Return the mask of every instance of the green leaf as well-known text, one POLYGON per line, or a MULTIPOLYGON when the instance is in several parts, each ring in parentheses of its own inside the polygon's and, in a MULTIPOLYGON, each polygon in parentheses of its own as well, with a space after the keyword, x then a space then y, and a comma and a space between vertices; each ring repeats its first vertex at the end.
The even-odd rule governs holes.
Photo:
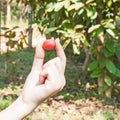
POLYGON ((12 40, 9 44, 11 48, 14 48, 15 45, 13 41, 12 40))
POLYGON ((78 15, 81 15, 84 11, 83 7, 82 9, 79 10, 78 15))
POLYGON ((97 14, 96 10, 94 10, 94 13, 91 17, 92 20, 97 18, 98 12, 97 14))
POLYGON ((16 35, 16 33, 12 31, 9 32, 11 33, 5 34, 5 37, 11 39, 15 37, 16 35))
POLYGON ((106 58, 103 56, 101 56, 98 60, 98 65, 100 69, 102 68, 103 69, 105 67, 106 63, 106 58))
POLYGON ((86 9, 87 11, 87 17, 92 17, 93 13, 92 8, 90 9, 86 9))
POLYGON ((74 54, 78 54, 79 56, 80 52, 80 47, 79 47, 75 44, 71 45, 73 46, 73 50, 74 54))
POLYGON ((102 25, 99 24, 95 25, 91 27, 88 29, 88 33, 90 33, 99 28, 100 28, 100 26, 102 25))
POLYGON ((82 24, 78 24, 73 28, 76 30, 84 27, 82 24))
POLYGON ((105 45, 107 49, 108 50, 113 53, 115 52, 114 42, 110 40, 108 40, 105 45))
POLYGON ((45 26, 49 24, 51 22, 47 19, 43 19, 45 20, 39 22, 38 25, 38 26, 40 29, 45 26))
POLYGON ((47 19, 44 19, 42 22, 42 26, 43 26, 49 23, 51 21, 47 19))
POLYGON ((52 12, 54 8, 54 4, 52 2, 48 4, 47 4, 46 8, 46 12, 52 12))
POLYGON ((106 59, 106 67, 109 72, 113 74, 115 74, 116 70, 116 67, 112 61, 108 59, 107 61, 106 59))
POLYGON ((70 36, 68 32, 61 30, 57 30, 56 32, 60 34, 61 33, 65 38, 66 36, 66 38, 70 36))
POLYGON ((104 56, 108 58, 109 57, 112 55, 113 55, 113 53, 109 51, 105 48, 104 47, 103 52, 104 56))
POLYGON ((56 12, 63 8, 64 4, 64 2, 58 2, 57 4, 56 2, 55 8, 55 12, 56 12))
POLYGON ((0 27, 0 30, 8 30, 10 28, 4 27, 0 27))
POLYGON ((91 73, 90 77, 93 78, 97 78, 101 75, 101 71, 99 70, 95 70, 91 73))
MULTIPOLYGON (((76 33, 75 36, 75 38, 78 38, 80 42, 81 41, 85 46, 90 46, 90 45, 86 39, 85 35, 81 33, 76 33)), ((71 33, 72 34, 74 31, 71 33)))
POLYGON ((21 49, 22 48, 23 50, 24 46, 23 48, 23 42, 21 41, 19 45, 21 49))
POLYGON ((115 54, 117 57, 119 61, 120 59, 120 50, 116 50, 115 54))
POLYGON ((107 19, 103 19, 101 22, 101 23, 104 27, 107 23, 109 23, 113 22, 113 19, 109 19, 111 18, 107 19))
POLYGON ((120 17, 118 16, 116 16, 116 26, 120 31, 120 17))
POLYGON ((100 94, 103 94, 108 88, 108 86, 105 82, 98 90, 98 94, 102 95, 100 94))
POLYGON ((107 4, 109 8, 110 6, 111 8, 112 2, 112 0, 108 0, 107 4))
POLYGON ((83 39, 81 40, 84 45, 86 46, 90 46, 90 45, 86 39, 83 39))
POLYGON ((98 13, 97 12, 95 8, 96 7, 89 7, 91 6, 87 7, 86 12, 87 10, 87 17, 91 19, 92 20, 96 18, 98 13))
POLYGON ((111 29, 115 29, 115 25, 112 23, 107 22, 105 26, 103 27, 111 29))
POLYGON ((13 30, 19 28, 19 26, 15 26, 10 30, 13 30))
POLYGON ((95 0, 87 0, 86 3, 87 4, 88 4, 94 1, 95 0))
POLYGON ((117 67, 116 70, 116 71, 114 75, 115 75, 120 78, 120 71, 117 67))
POLYGON ((106 74, 104 80, 107 85, 110 86, 112 85, 112 81, 110 77, 107 75, 106 74))
POLYGON ((107 33, 113 37, 115 37, 115 34, 113 30, 111 29, 106 29, 107 33))
POLYGON ((76 3, 79 1, 77 0, 70 0, 71 2, 76 3))
POLYGON ((64 2, 64 6, 67 10, 69 8, 70 4, 70 0, 65 0, 64 2))
POLYGON ((113 0, 113 2, 119 1, 117 0, 113 0))
POLYGON ((63 47, 64 49, 70 44, 71 40, 72 39, 68 39, 63 43, 63 47))
POLYGON ((117 89, 120 91, 120 83, 118 84, 116 84, 115 87, 117 89))
POLYGON ((104 35, 104 31, 103 27, 98 27, 100 28, 94 31, 95 32, 95 36, 98 38, 99 38, 104 35))
POLYGON ((56 30, 58 27, 50 27, 52 28, 48 28, 43 32, 46 34, 47 34, 56 30))
POLYGON ((98 62, 99 61, 95 60, 89 64, 88 67, 88 71, 91 71, 97 68, 98 64, 98 62))
POLYGON ((72 41, 73 50, 74 54, 78 54, 79 56, 80 52, 80 39, 79 38, 75 38, 74 41, 72 41))
POLYGON ((80 2, 75 5, 75 10, 77 10, 83 7, 84 7, 84 3, 80 2))
POLYGON ((77 10, 83 7, 84 7, 84 3, 80 2, 79 3, 73 4, 69 6, 68 11, 70 11, 74 9, 77 10))

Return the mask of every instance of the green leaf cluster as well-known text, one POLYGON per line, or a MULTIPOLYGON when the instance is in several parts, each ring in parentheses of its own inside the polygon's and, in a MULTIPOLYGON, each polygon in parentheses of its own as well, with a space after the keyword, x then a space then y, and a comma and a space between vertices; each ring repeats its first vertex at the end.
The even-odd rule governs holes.
POLYGON ((32 3, 33 11, 33 23, 36 23, 38 26, 40 31, 48 37, 58 37, 62 40, 63 46, 63 47, 67 49, 69 45, 72 45, 72 49, 68 51, 78 55, 82 54, 81 53, 81 51, 86 54, 87 57, 89 53, 90 55, 89 59, 90 63, 88 66, 88 70, 90 73, 90 77, 94 78, 98 78, 102 76, 104 80, 103 85, 101 88, 103 92, 99 92, 102 93, 106 91, 106 89, 113 88, 115 87, 113 86, 115 82, 117 83, 120 76, 120 68, 118 63, 120 62, 120 41, 119 43, 120 37, 120 0, 65 0, 45 0, 43 1, 37 0, 35 1, 28 1, 24 2, 32 3), (101 49, 98 51, 99 45, 101 49))
POLYGON ((0 27, 0 29, 5 31, 3 35, 2 33, 1 36, 4 36, 7 40, 6 44, 8 49, 7 48, 8 52, 7 50, 8 53, 10 47, 11 50, 11 48, 15 48, 16 45, 17 47, 17 49, 21 49, 25 47, 23 46, 28 44, 26 40, 26 37, 22 31, 21 32, 20 36, 19 37, 15 37, 18 35, 16 35, 16 31, 15 30, 19 27, 17 26, 16 26, 12 28, 2 27, 0 27))

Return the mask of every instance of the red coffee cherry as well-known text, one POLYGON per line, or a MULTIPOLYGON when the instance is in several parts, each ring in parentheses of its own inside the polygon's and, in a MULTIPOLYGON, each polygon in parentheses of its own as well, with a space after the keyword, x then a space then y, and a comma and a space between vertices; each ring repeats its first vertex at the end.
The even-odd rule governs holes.
POLYGON ((47 51, 52 50, 55 48, 55 41, 51 39, 47 39, 49 40, 44 41, 43 45, 43 49, 45 50, 49 50, 47 51))

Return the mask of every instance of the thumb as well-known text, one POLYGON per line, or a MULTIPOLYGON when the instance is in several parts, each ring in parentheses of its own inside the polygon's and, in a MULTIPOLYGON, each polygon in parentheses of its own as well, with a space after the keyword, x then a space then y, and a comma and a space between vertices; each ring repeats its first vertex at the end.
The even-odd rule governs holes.
POLYGON ((32 70, 40 71, 42 69, 44 60, 45 53, 42 47, 42 44, 38 44, 36 47, 34 59, 33 63, 32 70))

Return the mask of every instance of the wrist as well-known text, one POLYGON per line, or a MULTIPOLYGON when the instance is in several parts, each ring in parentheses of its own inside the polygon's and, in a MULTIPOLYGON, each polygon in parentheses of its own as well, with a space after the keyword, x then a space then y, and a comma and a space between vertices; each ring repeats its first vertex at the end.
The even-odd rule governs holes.
POLYGON ((17 99, 15 104, 17 105, 15 105, 17 108, 16 107, 19 118, 18 120, 20 120, 24 118, 32 112, 36 107, 36 106, 26 101, 25 102, 22 96, 18 96, 20 97, 17 99))
POLYGON ((0 113, 0 120, 2 119, 7 120, 20 120, 24 118, 32 112, 35 108, 36 107, 30 106, 28 105, 30 104, 25 103, 22 98, 21 95, 20 98, 19 96, 15 102, 14 102, 7 108, 0 113))

